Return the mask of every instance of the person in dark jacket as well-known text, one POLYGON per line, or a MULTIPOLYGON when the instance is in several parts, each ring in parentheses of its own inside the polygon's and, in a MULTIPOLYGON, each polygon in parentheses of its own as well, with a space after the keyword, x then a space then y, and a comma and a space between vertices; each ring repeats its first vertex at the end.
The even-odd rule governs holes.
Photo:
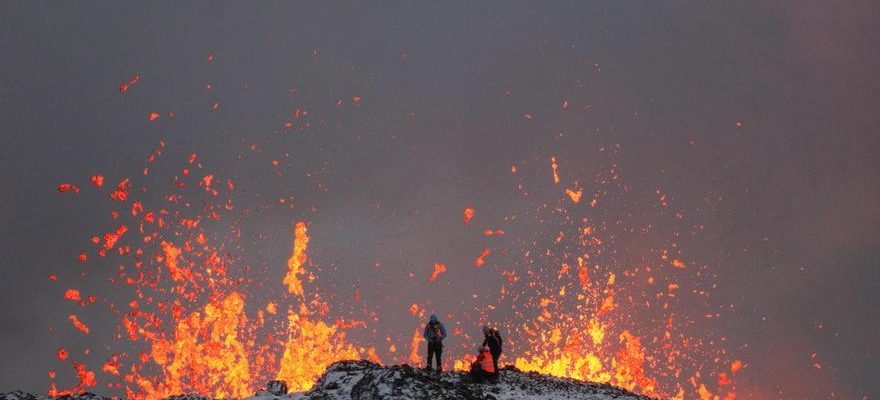
POLYGON ((430 321, 425 326, 423 334, 428 343, 428 349, 427 364, 426 369, 431 371, 433 358, 436 357, 437 372, 442 371, 442 365, 441 358, 443 346, 442 342, 447 335, 445 327, 438 319, 437 316, 432 314, 430 317, 430 321))
POLYGON ((498 330, 484 325, 482 329, 485 338, 482 346, 488 347, 494 363, 494 371, 500 371, 498 367, 498 361, 502 350, 503 340, 498 330))

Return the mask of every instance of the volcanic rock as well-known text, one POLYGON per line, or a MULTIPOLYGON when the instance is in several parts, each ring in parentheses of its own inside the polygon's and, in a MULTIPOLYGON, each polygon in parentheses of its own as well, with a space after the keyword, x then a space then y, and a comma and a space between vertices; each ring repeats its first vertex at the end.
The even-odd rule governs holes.
POLYGON ((288 394, 288 389, 287 385, 284 381, 274 380, 267 383, 267 388, 258 392, 254 397, 275 396, 280 396, 288 394))
POLYGON ((457 372, 436 373, 404 365, 394 366, 383 366, 367 361, 345 361, 332 364, 309 392, 285 395, 256 396, 250 400, 329 400, 396 399, 400 400, 423 399, 459 399, 463 400, 478 399, 493 400, 512 399, 523 400, 536 399, 607 400, 613 399, 626 400, 647 400, 651 399, 609 385, 584 382, 571 379, 552 377, 536 373, 524 373, 512 367, 502 369, 498 381, 489 383, 466 383, 462 381, 464 374, 457 372))
POLYGON ((177 395, 169 397, 164 400, 212 400, 208 397, 206 397, 198 395, 192 394, 179 394, 181 395, 177 395))
POLYGON ((0 395, 0 400, 37 400, 38 398, 37 396, 17 390, 12 392, 11 392, 0 395))
MULTIPOLYGON (((457 372, 438 373, 415 368, 406 365, 384 366, 368 361, 343 361, 332 364, 309 392, 288 394, 286 383, 279 381, 269 381, 266 390, 262 390, 248 400, 356 400, 379 399, 410 400, 422 399, 451 400, 491 400, 514 399, 518 400, 557 399, 582 400, 652 400, 647 397, 638 395, 613 386, 548 376, 536 373, 524 373, 512 367, 502 368, 497 382, 481 383, 469 383, 462 381, 465 374, 457 372)), ((50 397, 14 391, 0 394, 0 400, 46 400, 50 397)), ((89 393, 60 397, 57 400, 111 400, 89 393)), ((179 395, 168 400, 205 400, 208 398, 192 395, 179 395)))

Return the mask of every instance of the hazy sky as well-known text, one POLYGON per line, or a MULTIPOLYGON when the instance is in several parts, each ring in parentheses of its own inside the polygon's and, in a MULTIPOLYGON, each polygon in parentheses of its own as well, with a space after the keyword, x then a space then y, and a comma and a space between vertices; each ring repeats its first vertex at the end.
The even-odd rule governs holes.
MULTIPOLYGON (((75 181, 85 188, 88 176, 99 170, 112 182, 141 173, 146 155, 163 139, 168 143, 167 158, 180 160, 193 151, 211 171, 237 178, 242 208, 255 211, 244 222, 244 256, 260 267, 283 266, 289 254, 291 221, 310 220, 314 260, 322 260, 328 294, 348 298, 357 286, 367 301, 385 304, 381 323, 406 336, 415 324, 406 310, 414 298, 429 298, 433 307, 461 312, 462 300, 484 282, 455 267, 470 264, 483 247, 479 230, 462 235, 461 210, 471 204, 486 225, 553 200, 542 200, 542 188, 552 188, 548 159, 555 155, 566 180, 586 182, 613 161, 631 191, 627 201, 607 206, 611 216, 654 202, 659 188, 701 233, 678 238, 690 258, 705 263, 717 278, 711 304, 735 308, 708 329, 750 366, 739 382, 743 399, 783 391, 781 398, 823 398, 832 391, 842 398, 880 395, 880 320, 876 307, 880 302, 880 100, 877 6, 868 1, 809 1, 659 2, 599 1, 540 5, 534 2, 312 5, 209 2, 141 4, 6 1, 0 9, 0 270, 0 391, 47 389, 46 371, 60 368, 54 349, 76 343, 106 357, 100 334, 84 336, 70 329, 65 316, 77 308, 62 299, 63 286, 45 279, 51 272, 76 280, 80 267, 74 260, 92 234, 108 230, 108 208, 86 195, 63 197, 55 189, 60 182, 75 181), (280 125, 298 105, 309 108, 314 129, 284 133, 280 125), (293 213, 258 210, 284 196, 295 196, 298 206, 293 213), (437 260, 451 267, 441 284, 423 282, 437 260), (116 88, 135 73, 143 78, 123 97, 116 88), (525 200, 514 187, 519 179, 535 194, 525 200), (609 162, 598 148, 620 148, 609 162), (250 142, 263 146, 258 156, 247 155, 250 142), (512 164, 523 170, 521 178, 510 177, 512 164), (267 161, 281 159, 281 176, 267 161), (163 117, 152 123, 145 117, 155 110, 163 117), (382 296, 391 286, 401 290, 392 298, 382 296), (351 108, 352 96, 361 96, 359 107, 351 108)), ((95 279, 76 281, 83 292, 111 293, 120 289, 95 279)), ((638 243, 620 243, 621 259, 640 260, 638 243)), ((116 320, 91 320, 93 331, 113 331, 116 320)), ((641 224, 664 225, 652 216, 634 217, 641 224)), ((513 228, 538 232, 543 229, 523 221, 513 228)), ((182 163, 167 163, 166 178, 182 163)), ((486 283, 504 279, 486 272, 486 283)))

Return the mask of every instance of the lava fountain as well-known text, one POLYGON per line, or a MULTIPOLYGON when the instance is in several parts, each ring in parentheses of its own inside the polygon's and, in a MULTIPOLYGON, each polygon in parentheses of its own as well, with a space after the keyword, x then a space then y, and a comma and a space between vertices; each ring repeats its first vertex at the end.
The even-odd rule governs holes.
MULTIPOLYGON (((75 374, 79 383, 60 389, 51 370, 49 395, 63 395, 102 385, 136 399, 156 399, 184 392, 223 398, 250 396, 268 379, 281 379, 293 390, 308 390, 328 365, 339 360, 364 358, 383 363, 422 363, 419 321, 397 330, 405 333, 396 338, 381 334, 371 323, 379 313, 398 312, 376 305, 355 317, 341 318, 334 300, 323 295, 319 277, 333 277, 310 253, 312 224, 305 218, 290 219, 292 240, 289 247, 274 249, 289 255, 286 268, 267 266, 266 279, 257 279, 256 268, 241 255, 248 244, 241 236, 241 223, 252 215, 237 208, 238 193, 233 179, 207 170, 195 152, 180 160, 165 159, 167 144, 163 141, 149 153, 140 175, 114 177, 98 173, 56 187, 64 196, 90 196, 92 207, 106 207, 109 220, 98 222, 107 228, 91 235, 74 259, 83 266, 79 281, 65 273, 48 277, 59 284, 62 296, 84 312, 70 313, 68 322, 83 335, 94 335, 93 321, 111 319, 117 322, 114 338, 104 345, 113 355, 100 363, 86 362, 90 349, 61 348, 55 352, 66 373, 75 374), (98 266, 113 271, 108 280, 115 287, 107 293, 87 294, 76 285, 101 274, 91 271, 98 266), (258 304, 259 292, 268 292, 273 300, 258 304), (367 339, 351 339, 352 330, 367 339)), ((643 394, 667 398, 735 399, 736 375, 746 364, 727 351, 724 338, 693 335, 691 328, 719 317, 709 304, 712 274, 707 264, 690 261, 673 236, 658 239, 652 225, 634 226, 626 219, 635 212, 654 213, 679 221, 684 218, 680 212, 669 212, 667 195, 657 188, 653 207, 634 206, 623 216, 602 207, 610 202, 627 204, 631 191, 614 160, 620 145, 596 150, 603 165, 588 176, 567 177, 565 158, 549 154, 541 164, 512 165, 506 178, 527 206, 502 220, 488 220, 477 206, 462 204, 461 230, 480 234, 483 239, 468 268, 499 275, 502 285, 491 289, 497 298, 487 306, 445 316, 462 327, 496 323, 508 339, 504 361, 524 370, 612 384, 643 394), (529 193, 520 175, 528 169, 544 175, 546 183, 529 193), (693 315, 677 306, 683 302, 705 304, 706 314, 693 315), (510 308, 510 316, 493 322, 490 313, 501 306, 510 308), (651 242, 649 251, 638 248, 641 242, 651 242)), ((447 272, 457 268, 438 260, 425 279, 432 284, 454 278, 447 272)), ((463 369, 468 365, 470 344, 452 348, 454 368, 463 369)), ((460 326, 451 332, 460 344, 480 341, 460 326)), ((409 310, 414 318, 424 318, 430 306, 414 300, 409 310)), ((292 208, 292 199, 279 198, 276 208, 292 208)), ((291 113, 296 120, 309 114, 298 108, 291 113)), ((140 79, 125 83, 127 89, 140 79)))

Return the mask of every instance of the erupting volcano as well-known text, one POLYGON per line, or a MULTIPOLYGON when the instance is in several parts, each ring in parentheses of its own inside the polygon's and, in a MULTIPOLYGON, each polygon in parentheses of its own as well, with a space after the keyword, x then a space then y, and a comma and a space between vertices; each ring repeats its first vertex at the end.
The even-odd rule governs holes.
MULTIPOLYGON (((422 26, 411 18, 387 18, 383 11, 357 8, 362 13, 318 7, 308 12, 256 13, 225 4, 195 18, 207 32, 180 33, 189 24, 178 17, 155 18, 157 29, 144 22, 163 10, 111 10, 86 33, 96 48, 77 52, 91 58, 116 48, 118 58, 96 57, 96 71, 81 67, 83 77, 54 88, 43 98, 60 122, 52 125, 57 137, 21 153, 34 154, 47 149, 51 167, 34 168, 36 179, 26 178, 40 195, 3 202, 5 224, 20 230, 20 254, 8 244, 13 263, 41 278, 30 278, 46 294, 33 303, 3 303, 11 320, 20 321, 20 310, 41 310, 35 344, 18 350, 38 358, 48 397, 89 393, 133 399, 164 399, 185 393, 213 398, 540 398, 542 396, 732 400, 861 394, 843 374, 833 340, 859 340, 822 301, 809 297, 801 287, 814 281, 806 254, 793 258, 789 239, 811 234, 812 223, 793 224, 815 191, 777 194, 785 181, 800 181, 802 164, 773 164, 784 145, 766 138, 783 122, 770 122, 764 108, 720 97, 741 98, 743 79, 723 68, 689 66, 718 60, 681 61, 697 47, 675 47, 698 39, 667 31, 639 18, 637 38, 609 36, 603 25, 621 18, 608 8, 572 7, 570 12, 521 14, 513 9, 460 21, 443 8, 434 10, 450 29, 422 26), (482 385, 462 376, 503 336, 499 379, 482 385), (111 34, 128 28, 153 32, 161 38, 136 45, 111 34), (442 371, 431 371, 428 350, 442 341, 442 371), (315 23, 308 14, 344 24, 315 23)), ((707 39, 721 55, 752 53, 710 35, 707 39)), ((869 239, 828 239, 841 248, 864 249, 869 239)), ((782 79, 743 60, 756 79, 782 79)), ((832 228, 835 220, 816 215, 836 238, 851 237, 832 228)), ((719 15, 688 20, 708 30, 719 15)), ((12 168, 39 162, 10 154, 12 168)), ((37 286, 9 290, 21 299, 37 286)), ((63 18, 54 11, 42 11, 45 19, 63 18)))
MULTIPOLYGON (((59 194, 69 195, 68 187, 79 187, 78 196, 89 196, 88 207, 107 207, 106 230, 92 233, 77 256, 86 279, 90 265, 116 266, 109 282, 123 287, 130 297, 118 299, 90 293, 86 299, 69 278, 49 277, 64 288, 64 297, 84 309, 104 308, 96 317, 116 319, 115 336, 107 346, 134 347, 135 351, 117 351, 100 365, 90 366, 77 359, 81 349, 58 349, 58 361, 75 369, 79 382, 70 389, 51 383, 49 395, 74 394, 101 384, 123 389, 127 398, 164 398, 183 393, 195 393, 219 398, 248 397, 268 380, 284 381, 292 391, 307 391, 334 361, 363 359, 388 364, 398 363, 423 364, 420 326, 432 304, 416 298, 409 309, 396 311, 413 315, 414 336, 392 336, 375 323, 375 314, 393 312, 379 304, 363 305, 361 288, 335 295, 352 297, 363 309, 342 313, 320 284, 338 272, 322 268, 323 261, 309 252, 315 244, 310 233, 323 227, 306 220, 291 220, 288 244, 277 250, 289 255, 284 269, 269 264, 260 269, 243 258, 242 221, 250 216, 250 210, 239 211, 235 180, 210 170, 194 152, 175 162, 165 155, 167 144, 163 141, 148 154, 140 176, 115 176, 102 172, 75 181, 57 186, 59 194), (169 171, 158 188, 146 186, 158 170, 169 171), (270 293, 269 301, 257 303, 257 292, 270 293), (362 333, 357 341, 348 337, 349 330, 362 333), (99 184, 105 179, 117 182, 114 186, 99 184)), ((707 287, 684 290, 681 286, 709 272, 708 267, 689 266, 673 240, 652 259, 626 267, 614 258, 621 235, 645 236, 648 232, 612 226, 622 218, 602 210, 602 203, 625 200, 629 191, 614 160, 620 146, 594 151, 604 167, 590 176, 563 180, 565 161, 554 156, 532 167, 546 174, 548 190, 556 193, 554 204, 530 204, 518 177, 529 167, 512 167, 506 179, 535 210, 514 211, 513 217, 491 221, 478 209, 462 206, 465 224, 460 224, 461 235, 473 231, 479 238, 473 264, 427 266, 429 284, 462 280, 484 268, 503 277, 499 285, 474 293, 471 309, 443 314, 455 324, 452 367, 465 371, 472 360, 468 348, 479 340, 473 329, 491 321, 506 331, 510 344, 504 360, 522 370, 609 384, 654 397, 683 398, 690 392, 705 398, 734 398, 735 376, 745 364, 710 339, 688 336, 679 326, 693 324, 693 317, 675 312, 680 296, 708 297, 707 287), (505 320, 492 320, 493 310, 506 306, 513 312, 505 320), (535 217, 539 231, 529 232, 518 225, 535 217), (710 360, 703 367, 695 366, 694 360, 710 360), (491 260, 503 256, 503 265, 491 260)), ((90 334, 89 322, 72 313, 69 322, 84 335, 90 334)), ((281 197, 273 207, 297 216, 297 207, 281 197)), ((658 213, 666 214, 665 196, 658 189, 658 213)), ((683 218, 680 213, 669 215, 670 224, 683 218)))

